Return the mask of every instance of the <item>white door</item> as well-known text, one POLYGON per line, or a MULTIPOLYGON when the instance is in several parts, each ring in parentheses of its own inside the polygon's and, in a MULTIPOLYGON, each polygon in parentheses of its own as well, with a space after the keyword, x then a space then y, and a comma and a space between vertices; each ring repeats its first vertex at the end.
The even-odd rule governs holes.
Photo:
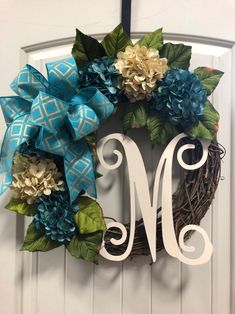
MULTIPOLYGON (((164 251, 157 254, 157 264, 150 265, 150 257, 139 257, 123 263, 112 263, 101 259, 99 267, 79 261, 68 255, 62 247, 47 253, 23 253, 18 251, 28 222, 3 208, 9 195, 0 197, 0 314, 141 314, 234 314, 233 295, 235 291, 233 285, 235 279, 232 267, 235 261, 233 247, 235 215, 232 210, 234 205, 234 172, 232 152, 235 152, 235 138, 233 134, 234 100, 235 93, 234 68, 235 56, 234 51, 235 31, 235 2, 231 0, 218 1, 208 0, 199 0, 177 1, 133 0, 132 9, 132 30, 135 38, 145 31, 150 31, 163 26, 167 40, 179 42, 189 42, 193 47, 193 55, 191 67, 204 66, 214 67, 226 72, 212 99, 221 114, 219 141, 228 151, 222 165, 222 178, 214 203, 202 223, 213 242, 214 252, 212 260, 205 265, 194 267, 186 266, 171 258, 164 251)), ((0 57, 0 95, 7 95, 11 92, 8 86, 22 65, 28 62, 43 72, 45 63, 68 55, 71 49, 76 27, 89 34, 96 34, 97 38, 110 31, 120 22, 121 1, 101 0, 97 1, 61 0, 0 0, 0 24, 1 34, 0 57)), ((125 166, 115 172, 106 174, 99 184, 99 201, 102 205, 106 215, 120 219, 123 215, 122 209, 126 207, 127 199, 125 195, 125 166), (110 193, 104 193, 108 188, 110 193)), ((143 136, 139 143, 141 151, 149 150, 145 160, 151 181, 152 161, 157 152, 150 153, 150 145, 143 136)), ((0 115, 0 138, 2 139, 5 127, 2 115, 0 115)), ((197 247, 201 245, 200 238, 194 234, 191 240, 197 247)), ((107 124, 103 134, 109 133, 114 127, 107 124)), ((115 125, 115 131, 120 131, 119 126, 115 125)))

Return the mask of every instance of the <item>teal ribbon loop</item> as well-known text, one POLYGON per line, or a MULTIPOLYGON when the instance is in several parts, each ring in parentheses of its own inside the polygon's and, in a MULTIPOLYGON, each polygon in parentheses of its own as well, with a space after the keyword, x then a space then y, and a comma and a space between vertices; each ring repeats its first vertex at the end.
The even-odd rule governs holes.
POLYGON ((32 123, 42 127, 52 133, 56 133, 64 124, 66 115, 69 107, 69 103, 63 101, 48 94, 43 92, 39 92, 38 96, 34 99, 32 104, 31 111, 31 115, 30 115, 32 123))
POLYGON ((48 81, 43 75, 30 65, 26 65, 11 84, 12 89, 16 92, 17 96, 6 97, 0 98, 0 103, 5 120, 8 126, 3 142, 1 151, 0 170, 6 174, 0 188, 0 194, 4 192, 8 186, 12 184, 12 159, 18 146, 30 139, 34 139, 36 147, 44 151, 63 157, 64 163, 65 175, 70 195, 70 200, 72 203, 83 189, 92 196, 96 198, 96 191, 95 178, 92 157, 87 143, 84 139, 85 136, 97 130, 101 122, 106 119, 112 114, 114 107, 112 103, 95 87, 87 87, 77 92, 76 90, 79 80, 76 64, 74 58, 69 58, 47 64, 48 81))

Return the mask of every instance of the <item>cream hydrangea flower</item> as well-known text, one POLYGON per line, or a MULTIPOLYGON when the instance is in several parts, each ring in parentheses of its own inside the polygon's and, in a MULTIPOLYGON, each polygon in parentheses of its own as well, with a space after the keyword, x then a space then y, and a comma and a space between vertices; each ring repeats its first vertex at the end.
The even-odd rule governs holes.
POLYGON ((13 197, 22 199, 26 200, 28 204, 32 204, 36 202, 38 197, 42 195, 50 195, 54 191, 65 191, 65 182, 61 179, 62 175, 58 170, 56 164, 52 160, 48 159, 41 159, 35 156, 24 156, 16 152, 13 162, 13 180, 11 188, 14 192, 13 197))
POLYGON ((158 50, 153 48, 149 48, 149 49, 144 46, 140 47, 138 44, 133 46, 127 46, 124 52, 119 52, 117 55, 117 60, 115 66, 119 72, 122 76, 121 84, 121 88, 123 88, 126 95, 131 102, 133 102, 147 98, 148 99, 151 93, 154 89, 158 80, 162 79, 164 74, 168 70, 167 63, 167 58, 160 58, 158 50))

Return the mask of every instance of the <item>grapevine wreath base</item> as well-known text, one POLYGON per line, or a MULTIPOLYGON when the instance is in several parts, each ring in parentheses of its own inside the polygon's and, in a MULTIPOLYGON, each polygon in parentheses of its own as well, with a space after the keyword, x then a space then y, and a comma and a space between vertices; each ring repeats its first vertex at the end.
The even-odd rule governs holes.
MULTIPOLYGON (((208 157, 204 166, 199 169, 191 171, 185 171, 184 175, 184 179, 177 190, 173 195, 173 215, 176 237, 178 240, 180 232, 184 226, 191 224, 199 225, 212 203, 216 189, 221 178, 221 160, 225 153, 224 148, 217 144, 210 144, 208 151, 208 157)), ((142 217, 140 220, 136 221, 135 237, 130 257, 141 255, 150 255, 150 252, 142 217)), ((114 228, 107 230, 105 237, 105 244, 107 251, 113 255, 120 255, 124 253, 127 247, 128 239, 122 245, 114 246, 109 240, 113 238, 117 239, 121 238, 121 230, 114 228)), ((157 212, 157 248, 156 246, 157 251, 164 249, 162 234, 161 213, 161 206, 157 212)), ((196 149, 189 153, 190 164, 194 164, 200 159, 201 151, 201 144, 197 145, 196 149)), ((185 240, 189 239, 193 232, 188 232, 186 235, 185 240)), ((129 235, 130 225, 128 222, 125 226, 129 235)))
MULTIPOLYGON (((164 43, 163 33, 161 28, 144 36, 137 42, 133 42, 120 24, 113 31, 107 34, 101 42, 77 30, 71 57, 46 64, 47 78, 30 65, 26 65, 11 83, 11 87, 16 95, 0 97, 0 104, 7 127, 0 152, 0 172, 4 175, 0 187, 0 196, 9 188, 13 191, 12 197, 4 207, 19 214, 32 217, 21 250, 33 252, 45 252, 63 245, 72 256, 96 263, 101 255, 111 260, 122 261, 122 254, 127 248, 128 238, 120 245, 113 245, 111 238, 120 239, 124 230, 110 227, 118 224, 106 224, 105 216, 109 216, 109 212, 103 210, 97 201, 96 181, 101 177, 96 168, 97 153, 96 146, 96 134, 111 117, 121 112, 122 134, 132 129, 146 129, 152 146, 156 148, 169 143, 179 135, 186 134, 186 141, 193 141, 195 149, 188 152, 188 164, 193 165, 199 161, 204 150, 200 144, 201 139, 210 142, 208 159, 201 168, 184 172, 183 180, 173 197, 173 218, 177 240, 184 226, 195 225, 192 230, 199 230, 198 226, 211 204, 220 178, 221 160, 225 152, 217 142, 217 132, 219 128, 219 114, 208 98, 217 86, 223 74, 222 71, 206 67, 190 68, 191 47, 183 44, 164 43)), ((147 237, 142 219, 136 222, 134 244, 130 256, 151 254, 155 262, 155 239, 158 251, 164 248, 162 230, 173 234, 172 224, 162 228, 161 217, 162 211, 159 207, 157 214, 157 238, 152 228, 149 238, 154 237, 152 243, 147 237)), ((212 245, 207 235, 203 233, 205 242, 205 254, 196 261, 185 261, 192 265, 208 262, 212 252, 212 245)), ((155 216, 146 209, 141 208, 144 218, 155 228, 155 216)), ((133 151, 136 146, 131 146, 134 158, 141 163, 137 150, 133 151)), ((128 223, 126 227, 128 234, 132 229, 128 223)), ((192 232, 190 228, 185 237, 189 238, 192 232)))

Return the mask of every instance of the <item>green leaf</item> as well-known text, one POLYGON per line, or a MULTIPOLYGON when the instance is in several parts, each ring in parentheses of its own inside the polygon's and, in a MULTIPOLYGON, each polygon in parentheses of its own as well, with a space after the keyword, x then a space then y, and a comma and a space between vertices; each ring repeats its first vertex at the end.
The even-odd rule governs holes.
POLYGON ((71 241, 67 246, 67 248, 71 255, 77 258, 81 258, 87 261, 92 262, 96 264, 98 264, 98 260, 99 252, 102 242, 103 237, 103 233, 101 232, 97 232, 95 233, 84 235, 74 235, 71 241))
POLYGON ((92 153, 94 159, 94 161, 97 156, 96 143, 96 138, 95 133, 91 133, 89 134, 86 136, 85 135, 85 139, 87 142, 91 153, 92 153))
POLYGON ((178 44, 166 43, 166 45, 165 43, 160 51, 160 55, 162 58, 164 57, 168 59, 168 66, 171 68, 175 68, 188 69, 190 64, 191 54, 191 46, 187 46, 183 44, 178 44))
POLYGON ((79 211, 74 215, 74 221, 78 229, 81 234, 86 234, 93 233, 99 231, 105 231, 106 229, 106 225, 103 216, 102 208, 100 206, 96 201, 86 196, 78 198, 79 211))
POLYGON ((103 46, 95 39, 82 33, 82 32, 77 29, 76 30, 76 36, 74 44, 72 50, 72 54, 76 61, 79 66, 82 66, 96 58, 99 58, 106 55, 103 46))
POLYGON ((106 35, 101 44, 102 44, 108 56, 116 56, 116 54, 120 51, 124 51, 125 49, 128 45, 132 45, 132 43, 128 35, 121 24, 119 24, 112 32, 106 35))
POLYGON ((212 104, 208 101, 207 101, 203 116, 201 117, 199 122, 198 125, 193 126, 189 129, 186 132, 187 135, 192 138, 203 138, 207 139, 211 141, 215 141, 216 139, 216 134, 218 129, 219 115, 219 114, 215 109, 212 104))
POLYGON ((104 176, 102 175, 104 174, 98 173, 100 172, 95 171, 95 178, 98 179, 104 176))
POLYGON ((7 205, 5 207, 6 209, 17 212, 18 213, 24 215, 31 216, 35 215, 35 205, 33 204, 30 205, 25 202, 24 201, 19 199, 11 198, 11 199, 7 205))
POLYGON ((162 28, 158 29, 157 30, 146 35, 137 42, 140 46, 145 46, 148 48, 154 48, 158 50, 160 50, 161 49, 163 45, 163 41, 162 28))
POLYGON ((202 84, 205 88, 207 92, 208 95, 210 95, 214 90, 218 84, 221 78, 224 73, 221 71, 215 69, 204 67, 199 67, 193 71, 196 73, 200 80, 202 84))
POLYGON ((91 133, 87 135, 86 134, 85 139, 90 146, 95 146, 96 142, 96 138, 95 133, 91 133))
POLYGON ((214 134, 208 130, 206 126, 200 121, 199 122, 196 126, 191 127, 186 133, 187 135, 192 138, 202 138, 207 139, 211 141, 214 139, 214 134))
POLYGON ((144 104, 140 103, 132 103, 127 105, 126 111, 122 119, 123 130, 126 132, 128 129, 135 128, 140 128, 145 126, 146 125, 147 117, 147 112, 145 107, 144 104))
POLYGON ((59 242, 49 239, 42 230, 38 230, 36 229, 34 221, 28 226, 27 233, 23 244, 21 248, 22 252, 24 250, 32 252, 39 251, 43 251, 43 252, 51 250, 61 245, 59 242))
POLYGON ((149 130, 150 134, 151 141, 153 145, 157 145, 166 144, 178 134, 178 133, 175 127, 169 122, 165 120, 165 118, 160 115, 156 113, 152 113, 148 116, 147 121, 147 129, 149 130))

